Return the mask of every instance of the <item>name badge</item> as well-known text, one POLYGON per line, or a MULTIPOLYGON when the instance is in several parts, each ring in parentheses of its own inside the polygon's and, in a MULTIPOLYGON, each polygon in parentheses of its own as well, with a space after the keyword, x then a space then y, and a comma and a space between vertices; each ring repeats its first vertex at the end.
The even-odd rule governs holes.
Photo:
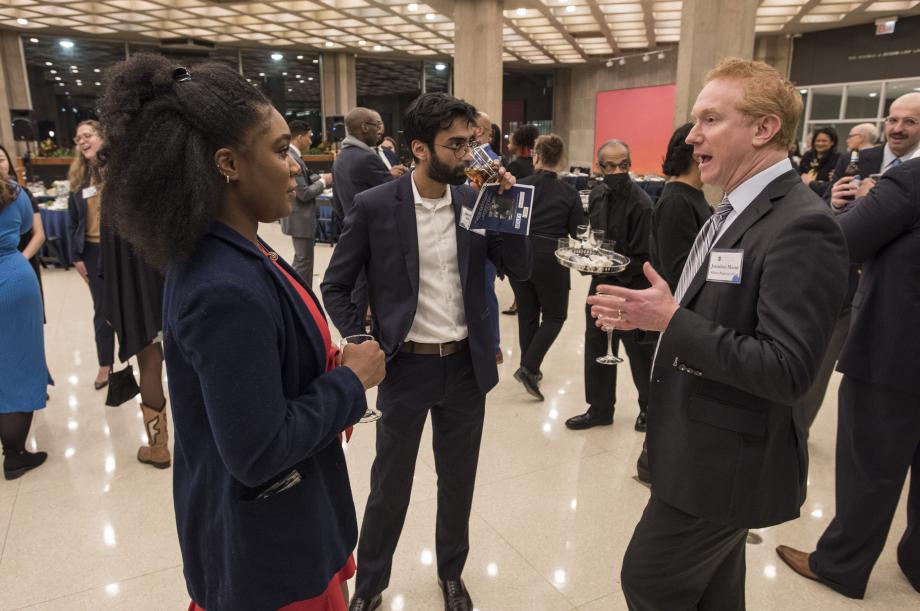
POLYGON ((740 284, 741 280, 743 257, 743 250, 727 250, 713 249, 710 253, 707 277, 707 281, 740 284))
POLYGON ((91 186, 82 190, 82 196, 84 200, 97 196, 97 186, 91 186))

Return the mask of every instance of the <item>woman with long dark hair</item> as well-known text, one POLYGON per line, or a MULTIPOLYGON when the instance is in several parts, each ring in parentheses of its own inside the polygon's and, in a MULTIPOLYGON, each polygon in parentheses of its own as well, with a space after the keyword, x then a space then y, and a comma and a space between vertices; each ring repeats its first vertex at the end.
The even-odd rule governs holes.
POLYGON ((375 341, 347 345, 340 356, 332 345, 326 319, 314 294, 257 234, 259 222, 274 222, 290 213, 299 169, 287 154, 291 136, 287 124, 268 99, 230 67, 212 62, 186 71, 159 55, 139 54, 113 68, 99 111, 107 130, 107 150, 103 153, 107 217, 144 260, 167 272, 163 304, 164 346, 175 428, 174 503, 185 577, 193 609, 346 609, 339 584, 354 571, 349 558, 357 539, 355 512, 339 435, 366 412, 365 389, 376 385, 384 376, 384 357, 375 341))
POLYGON ((798 170, 804 183, 819 195, 823 195, 831 178, 831 174, 838 163, 839 155, 837 151, 838 137, 836 131, 831 127, 822 127, 815 130, 812 136, 809 150, 804 153, 799 164, 798 170))
POLYGON ((509 145, 509 149, 516 157, 507 165, 507 171, 513 175, 518 179, 524 178, 534 173, 534 166, 532 156, 533 150, 536 140, 539 136, 539 130, 535 125, 525 124, 520 127, 513 132, 510 138, 509 145))
POLYGON ((45 407, 47 386, 49 379, 44 353, 43 314, 39 284, 26 258, 18 249, 21 237, 31 226, 33 219, 32 204, 25 190, 3 176, 0 180, 0 313, 0 430, 0 440, 2 444, 4 477, 9 481, 42 464, 48 456, 45 452, 32 453, 24 448, 35 411, 45 407))

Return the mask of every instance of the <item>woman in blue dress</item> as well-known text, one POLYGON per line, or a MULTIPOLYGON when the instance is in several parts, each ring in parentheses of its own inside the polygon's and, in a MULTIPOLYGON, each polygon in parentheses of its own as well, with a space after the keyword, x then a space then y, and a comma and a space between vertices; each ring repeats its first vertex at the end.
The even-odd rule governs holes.
POLYGON ((21 235, 31 229, 33 216, 30 200, 25 190, 0 177, 0 314, 0 415, 0 439, 2 443, 4 475, 7 480, 15 479, 44 462, 48 455, 44 452, 33 453, 24 449, 34 411, 45 407, 47 386, 49 378, 45 359, 43 329, 43 309, 38 281, 28 261, 17 248, 21 235))

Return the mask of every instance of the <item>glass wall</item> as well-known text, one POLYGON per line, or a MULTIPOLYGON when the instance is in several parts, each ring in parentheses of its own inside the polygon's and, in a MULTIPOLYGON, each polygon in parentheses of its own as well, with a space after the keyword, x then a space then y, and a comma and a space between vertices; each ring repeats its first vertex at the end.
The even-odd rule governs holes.
POLYGON ((838 152, 845 152, 847 135, 853 126, 862 123, 872 123, 879 129, 880 137, 884 134, 883 123, 893 101, 904 94, 920 90, 920 78, 880 81, 861 82, 799 88, 805 102, 805 115, 799 135, 803 152, 810 144, 811 134, 820 127, 833 127, 838 135, 838 152))
MULTIPOLYGON (((57 149, 57 155, 67 156, 71 151, 73 135, 78 122, 96 117, 96 100, 107 70, 130 55, 143 52, 163 54, 179 64, 191 68, 205 61, 223 62, 241 73, 267 96, 287 120, 300 119, 312 124, 317 146, 322 134, 322 104, 319 54, 314 52, 266 49, 241 49, 230 47, 210 47, 184 44, 171 47, 133 42, 96 40, 51 36, 23 37, 24 52, 34 110, 32 116, 38 129, 39 140, 49 140, 45 149, 57 149)), ((423 91, 451 92, 451 62, 432 60, 400 60, 361 57, 356 60, 357 104, 376 109, 385 121, 387 134, 396 136, 401 129, 402 116, 410 103, 423 91)))

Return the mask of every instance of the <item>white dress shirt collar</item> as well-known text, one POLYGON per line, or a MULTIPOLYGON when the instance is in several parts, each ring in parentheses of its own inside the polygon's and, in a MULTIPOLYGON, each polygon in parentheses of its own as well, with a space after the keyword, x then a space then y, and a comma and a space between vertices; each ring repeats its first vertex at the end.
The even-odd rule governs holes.
POLYGON ((899 157, 890 149, 888 144, 886 143, 883 150, 883 156, 880 172, 881 174, 892 168, 891 165, 894 160, 900 158, 903 163, 912 158, 912 156, 920 152, 920 144, 912 150, 899 157))
POLYGON ((411 177, 411 181, 414 201, 417 206, 421 205, 430 210, 435 210, 447 205, 452 205, 452 197, 451 190, 449 185, 445 185, 445 194, 439 198, 425 198, 420 195, 415 180, 415 171, 413 171, 411 177))
POLYGON ((728 228, 760 194, 770 183, 780 176, 794 169, 791 162, 787 157, 754 175, 743 182, 726 194, 732 207, 732 211, 728 215, 720 228, 717 238, 721 238, 728 228))
POLYGON ((301 158, 302 154, 298 147, 297 147, 292 143, 289 144, 289 149, 291 153, 292 153, 297 156, 295 157, 301 158))

